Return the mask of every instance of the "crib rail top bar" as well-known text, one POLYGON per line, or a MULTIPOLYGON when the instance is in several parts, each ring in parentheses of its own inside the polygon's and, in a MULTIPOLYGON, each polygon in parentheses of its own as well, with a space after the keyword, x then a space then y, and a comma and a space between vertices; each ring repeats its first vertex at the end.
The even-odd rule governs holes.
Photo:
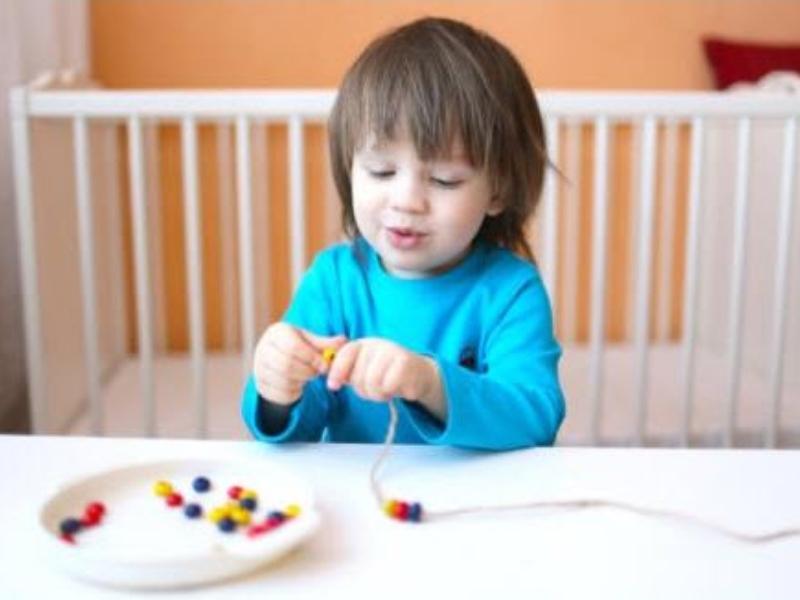
POLYGON ((554 90, 538 93, 541 109, 549 115, 558 117, 609 118, 654 117, 681 118, 689 120, 695 117, 750 117, 779 118, 800 115, 800 96, 791 96, 783 93, 747 92, 736 92, 631 91, 554 90))
MULTIPOLYGON (((179 90, 30 90, 25 90, 26 102, 17 108, 34 117, 66 117, 80 115, 95 117, 119 118, 133 115, 164 118, 190 116, 212 118, 222 118, 244 113, 255 118, 281 118, 294 115, 311 119, 324 118, 330 110, 336 97, 335 89, 179 90)), ((776 93, 754 92, 727 93, 715 92, 645 91, 545 90, 538 94, 541 109, 550 116, 579 118, 616 117, 625 118, 651 116, 682 118, 701 116, 739 117, 743 116, 776 118, 800 115, 800 97, 776 93)))
POLYGON ((43 117, 66 117, 78 114, 95 117, 121 118, 130 116, 180 118, 187 116, 213 118, 230 117, 243 114, 258 118, 280 118, 292 115, 311 119, 325 117, 332 107, 336 94, 336 90, 291 90, 287 89, 265 90, 199 90, 77 90, 31 91, 27 93, 27 113, 32 116, 43 117))

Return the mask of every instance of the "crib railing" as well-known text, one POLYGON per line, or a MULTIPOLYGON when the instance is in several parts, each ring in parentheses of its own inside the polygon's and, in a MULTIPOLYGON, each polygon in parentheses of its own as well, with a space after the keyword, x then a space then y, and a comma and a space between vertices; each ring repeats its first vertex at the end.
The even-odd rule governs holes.
MULTIPOLYGON (((608 341, 606 317, 610 180, 614 126, 630 123, 637 137, 630 156, 635 164, 636 235, 634 245, 632 338, 636 351, 635 383, 636 411, 634 442, 642 443, 648 404, 648 349, 653 338, 652 313, 654 206, 658 166, 658 128, 666 127, 667 153, 674 163, 677 131, 684 126, 690 132, 685 246, 681 308, 682 368, 677 380, 683 391, 681 443, 688 444, 692 413, 697 321, 698 265, 703 189, 705 125, 709 119, 732 119, 738 124, 734 203, 735 225, 730 267, 731 310, 728 320, 726 351, 729 364, 724 444, 733 444, 741 359, 742 305, 746 252, 751 123, 756 119, 780 120, 783 128, 779 199, 779 218, 776 224, 772 330, 770 349, 770 395, 766 402, 766 446, 775 446, 780 422, 793 214, 796 146, 800 98, 760 94, 571 92, 546 91, 539 94, 551 154, 570 180, 565 184, 552 169, 548 172, 535 239, 540 266, 554 306, 566 307, 558 312, 562 334, 575 313, 575 282, 569 283, 579 257, 564 258, 575 230, 569 230, 559 196, 580 187, 580 175, 559 159, 569 142, 579 141, 581 125, 589 123, 592 134, 590 303, 588 341, 592 352, 589 373, 592 414, 588 442, 598 443, 603 407, 603 355, 608 341)), ((144 434, 155 435, 153 315, 142 131, 143 123, 179 123, 181 134, 185 245, 188 279, 189 333, 197 436, 207 433, 206 364, 201 239, 198 205, 198 124, 209 122, 232 123, 235 133, 235 173, 238 214, 238 273, 242 373, 249 371, 255 339, 251 144, 248 132, 253 123, 280 122, 288 127, 288 178, 291 281, 296 285, 307 263, 304 125, 324 122, 336 96, 333 90, 173 91, 37 91, 18 87, 11 92, 12 127, 30 403, 34 432, 47 433, 48 404, 55 390, 46 388, 47 374, 43 358, 41 314, 31 158, 30 126, 35 120, 66 119, 72 124, 87 400, 94 434, 103 433, 94 261, 95 257, 88 125, 99 120, 123 123, 127 131, 137 323, 144 434)), ((660 178, 663 187, 675 189, 676 179, 668 173, 660 178)), ((674 270, 669 264, 660 273, 674 270)))

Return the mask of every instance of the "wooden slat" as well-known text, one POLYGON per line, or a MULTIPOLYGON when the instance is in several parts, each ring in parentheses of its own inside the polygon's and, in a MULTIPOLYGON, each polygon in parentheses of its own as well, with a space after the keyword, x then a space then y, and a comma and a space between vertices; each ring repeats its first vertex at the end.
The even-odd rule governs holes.
POLYGON ((192 371, 192 383, 195 406, 196 435, 200 438, 207 438, 207 397, 205 379, 205 334, 204 311, 205 302, 202 281, 202 258, 200 240, 200 206, 199 195, 197 126, 194 118, 190 116, 183 119, 181 130, 185 245, 188 279, 188 298, 190 330, 190 348, 192 371))
POLYGON ((73 143, 74 147, 76 196, 78 223, 78 239, 80 262, 84 350, 86 363, 87 391, 91 430, 94 435, 101 435, 104 429, 100 385, 98 338, 95 255, 94 242, 95 236, 93 222, 91 182, 89 163, 90 155, 87 119, 81 115, 73 118, 73 143))
POLYGON ((694 378, 696 331, 697 327, 698 267, 700 252, 700 237, 702 212, 701 207, 702 187, 704 163, 704 122, 702 118, 697 117, 692 121, 691 132, 691 147, 688 207, 688 223, 686 259, 684 277, 684 291, 682 321, 683 337, 682 341, 681 364, 682 414, 681 443, 684 447, 689 446, 694 398, 694 378))

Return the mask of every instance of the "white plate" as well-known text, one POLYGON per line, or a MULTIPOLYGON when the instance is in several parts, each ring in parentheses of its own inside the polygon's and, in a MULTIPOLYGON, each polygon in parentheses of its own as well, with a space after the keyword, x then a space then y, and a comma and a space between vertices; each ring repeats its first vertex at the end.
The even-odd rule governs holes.
POLYGON ((178 460, 141 464, 105 471, 66 484, 44 502, 39 514, 44 549, 56 566, 83 580, 115 586, 138 588, 167 588, 197 585, 243 574, 281 556, 308 538, 318 528, 320 517, 314 508, 312 490, 302 479, 266 460, 239 462, 208 460, 178 460), (301 509, 300 515, 255 538, 247 537, 245 526, 232 533, 223 533, 206 517, 211 509, 227 500, 227 490, 232 484, 257 491, 258 503, 253 522, 262 522, 267 513, 296 503, 301 509), (93 501, 101 501, 108 508, 101 524, 78 532, 73 546, 61 539, 60 522, 67 517, 80 518, 86 505, 93 501), (183 514, 183 507, 167 507, 164 499, 153 495, 153 484, 158 480, 167 480, 183 495, 184 503, 197 502, 204 508, 204 518, 190 519, 183 514), (200 474, 209 478, 213 487, 208 493, 197 493, 192 488, 191 481, 200 474))

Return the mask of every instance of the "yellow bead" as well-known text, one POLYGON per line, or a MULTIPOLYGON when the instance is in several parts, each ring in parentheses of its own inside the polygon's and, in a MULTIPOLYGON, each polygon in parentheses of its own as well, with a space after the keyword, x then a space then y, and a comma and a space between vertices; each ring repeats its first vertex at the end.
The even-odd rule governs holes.
POLYGON ((212 509, 209 514, 208 517, 212 522, 217 523, 223 519, 229 516, 229 510, 223 506, 219 506, 212 509))
POLYGON ((322 356, 323 360, 326 364, 330 365, 335 358, 336 352, 333 348, 325 348, 322 352, 322 356))
POLYGON ((383 505, 383 509, 386 514, 390 516, 394 516, 396 507, 397 503, 398 504, 396 500, 386 500, 383 505))
POLYGON ((299 516, 301 513, 301 509, 299 505, 295 504, 291 504, 286 507, 284 511, 287 517, 292 518, 299 516))
POLYGON ((238 507, 231 510, 230 518, 236 523, 241 525, 245 525, 249 524, 251 518, 248 510, 238 507))
POLYGON ((249 489, 242 491, 242 492, 239 497, 239 500, 246 499, 257 499, 257 494, 254 490, 249 489))
POLYGON ((172 485, 168 481, 159 480, 154 484, 153 489, 154 494, 161 497, 165 497, 172 493, 173 491, 172 485))

